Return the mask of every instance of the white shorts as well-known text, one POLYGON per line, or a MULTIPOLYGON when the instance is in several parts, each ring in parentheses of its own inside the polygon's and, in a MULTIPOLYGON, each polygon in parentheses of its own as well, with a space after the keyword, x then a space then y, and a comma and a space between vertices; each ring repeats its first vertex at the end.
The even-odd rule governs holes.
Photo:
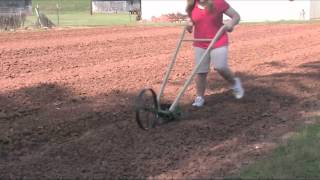
MULTIPOLYGON (((210 53, 208 53, 197 72, 198 73, 208 73, 210 69, 210 65, 213 66, 214 69, 221 70, 228 69, 228 46, 224 46, 222 47, 221 47, 210 50, 210 53)), ((207 50, 202 48, 196 47, 194 47, 195 57, 195 62, 197 65, 200 61, 203 54, 203 53, 207 50)))

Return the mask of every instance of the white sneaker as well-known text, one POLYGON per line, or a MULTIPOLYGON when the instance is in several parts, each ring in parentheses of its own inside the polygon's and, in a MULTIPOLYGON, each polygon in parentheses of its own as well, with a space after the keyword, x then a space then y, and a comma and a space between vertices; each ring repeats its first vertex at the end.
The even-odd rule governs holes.
POLYGON ((199 96, 197 96, 193 104, 192 105, 192 106, 197 107, 202 107, 204 105, 205 101, 203 97, 199 96))
POLYGON ((244 95, 244 90, 242 86, 240 78, 235 78, 234 81, 235 79, 235 83, 233 87, 232 86, 233 94, 234 95, 236 99, 241 99, 244 95))

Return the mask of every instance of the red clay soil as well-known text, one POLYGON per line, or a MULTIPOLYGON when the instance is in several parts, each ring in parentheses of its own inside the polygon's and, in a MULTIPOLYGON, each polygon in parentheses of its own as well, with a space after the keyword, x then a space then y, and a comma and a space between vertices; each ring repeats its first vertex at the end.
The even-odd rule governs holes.
MULTIPOLYGON (((164 74, 181 32, 181 27, 131 27, 103 28, 4 33, 0 33, 0 57, 1 61, 0 82, 0 178, 6 178, 125 178, 147 178, 226 177, 234 174, 241 168, 260 158, 276 146, 282 139, 302 125, 307 118, 320 109, 320 23, 313 24, 241 25, 230 35, 230 66, 237 75, 242 78, 247 95, 241 100, 234 100, 228 85, 214 70, 210 73, 209 85, 206 97, 206 106, 200 109, 194 109, 190 106, 195 94, 194 84, 187 90, 181 101, 183 116, 180 120, 162 126, 147 132, 140 130, 135 122, 134 109, 134 100, 141 89, 150 87, 158 91, 164 74)), ((164 96, 164 101, 172 101, 193 67, 193 51, 190 43, 185 43, 180 52, 176 68, 174 70, 164 96)))

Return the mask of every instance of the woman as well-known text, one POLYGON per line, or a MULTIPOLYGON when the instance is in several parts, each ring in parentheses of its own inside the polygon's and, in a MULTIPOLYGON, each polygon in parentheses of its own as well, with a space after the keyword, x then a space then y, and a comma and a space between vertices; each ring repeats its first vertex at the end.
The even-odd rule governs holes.
MULTIPOLYGON (((187 29, 191 34, 194 28, 194 38, 199 39, 213 39, 217 32, 223 25, 223 14, 225 14, 232 19, 226 24, 226 30, 229 32, 233 32, 234 26, 238 24, 240 20, 239 14, 224 0, 188 0, 188 4, 186 10, 190 19, 187 26, 187 29)), ((241 84, 240 78, 234 76, 233 72, 229 69, 228 62, 228 37, 226 31, 216 43, 202 64, 197 73, 196 80, 196 91, 197 97, 192 105, 196 107, 200 107, 204 105, 205 102, 204 97, 207 81, 207 75, 210 68, 210 64, 212 64, 215 70, 226 80, 230 83, 234 95, 236 99, 241 99, 244 94, 244 90, 241 84)), ((195 60, 198 64, 202 55, 210 44, 210 42, 194 42, 195 60)))

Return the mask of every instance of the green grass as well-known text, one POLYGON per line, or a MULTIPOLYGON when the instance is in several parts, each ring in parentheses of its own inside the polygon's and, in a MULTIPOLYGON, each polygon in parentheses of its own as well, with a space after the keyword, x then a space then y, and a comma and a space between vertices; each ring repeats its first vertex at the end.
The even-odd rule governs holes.
POLYGON ((38 4, 41 10, 49 14, 54 13, 55 13, 57 9, 56 6, 58 3, 60 7, 62 12, 70 13, 73 12, 77 13, 82 12, 87 12, 89 15, 90 11, 90 0, 33 0, 32 3, 34 9, 38 4))
MULTIPOLYGON (((277 148, 271 155, 264 159, 256 163, 241 171, 240 177, 246 179, 262 179, 277 178, 275 179, 283 178, 287 179, 306 178, 313 178, 320 179, 320 125, 310 125, 304 129, 289 141, 287 145, 277 148)), ((316 118, 320 121, 320 116, 316 118)))
MULTIPOLYGON (((42 12, 47 15, 52 22, 62 27, 69 26, 102 26, 125 25, 130 25, 136 23, 135 18, 136 20, 136 15, 129 15, 129 13, 109 14, 96 14, 90 15, 90 0, 33 0, 33 9, 38 5, 41 13, 42 12), (56 6, 58 3, 60 7, 59 14, 59 22, 58 19, 58 12, 56 6)), ((33 15, 28 17, 26 24, 28 26, 32 26, 36 20, 35 12, 33 12, 33 15)))
MULTIPOLYGON (((79 13, 63 14, 59 16, 59 25, 58 22, 58 17, 56 14, 52 15, 52 14, 47 15, 50 19, 52 21, 57 25, 62 26, 60 27, 71 26, 102 26, 123 25, 129 25, 134 24, 136 23, 135 18, 137 17, 133 16, 135 15, 129 16, 129 14, 95 14, 91 16, 91 15, 84 13, 79 13)), ((29 16, 26 24, 30 26, 35 22, 36 18, 36 16, 29 16)))

